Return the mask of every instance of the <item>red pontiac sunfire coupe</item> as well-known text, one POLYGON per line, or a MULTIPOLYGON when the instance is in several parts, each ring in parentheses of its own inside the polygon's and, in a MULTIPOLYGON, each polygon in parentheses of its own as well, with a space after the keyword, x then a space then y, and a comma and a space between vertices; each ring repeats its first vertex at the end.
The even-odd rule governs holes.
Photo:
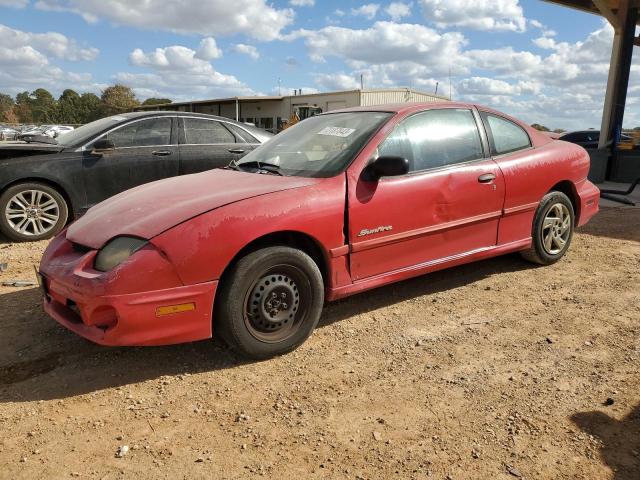
POLYGON ((346 109, 310 118, 289 129, 226 168, 144 184, 102 202, 60 234, 49 244, 40 265, 45 311, 66 328, 102 345, 158 345, 186 342, 219 336, 240 353, 257 359, 288 352, 304 342, 318 322, 324 302, 425 273, 519 250, 525 259, 541 264, 553 264, 567 252, 575 227, 585 224, 598 210, 599 190, 587 180, 590 160, 584 148, 547 137, 519 121, 485 107, 458 103, 431 103, 346 109))

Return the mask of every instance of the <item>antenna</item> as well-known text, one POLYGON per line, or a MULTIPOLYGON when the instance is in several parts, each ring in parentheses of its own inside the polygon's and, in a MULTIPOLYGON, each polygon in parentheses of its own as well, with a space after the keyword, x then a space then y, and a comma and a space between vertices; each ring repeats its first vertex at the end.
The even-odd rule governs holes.
POLYGON ((282 96, 281 91, 281 79, 282 78, 278 77, 278 96, 282 96))
POLYGON ((451 68, 449 65, 449 99, 451 102, 452 98, 452 89, 451 72, 451 68))
POLYGON ((438 91, 439 82, 436 82, 435 91, 435 95, 437 95, 438 91))
POLYGON ((364 88, 363 78, 363 74, 361 72, 360 78, 361 90, 365 89, 364 88))

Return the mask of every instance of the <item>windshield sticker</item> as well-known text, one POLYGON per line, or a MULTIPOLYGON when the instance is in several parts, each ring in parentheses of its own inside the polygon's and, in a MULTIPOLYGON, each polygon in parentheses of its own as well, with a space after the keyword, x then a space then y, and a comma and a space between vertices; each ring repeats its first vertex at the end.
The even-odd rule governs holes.
POLYGON ((320 132, 319 130, 318 134, 321 135, 333 136, 342 137, 347 137, 351 135, 356 130, 351 128, 333 127, 328 127, 323 128, 320 132))

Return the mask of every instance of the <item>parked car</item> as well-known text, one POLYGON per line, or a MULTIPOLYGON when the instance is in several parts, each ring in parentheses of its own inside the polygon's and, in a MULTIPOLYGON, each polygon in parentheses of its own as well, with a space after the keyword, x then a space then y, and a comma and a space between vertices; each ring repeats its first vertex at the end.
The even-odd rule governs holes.
POLYGON ((585 224, 598 210, 599 190, 587 180, 589 156, 583 148, 551 139, 519 121, 491 109, 468 104, 447 102, 347 109, 312 117, 291 127, 228 168, 151 183, 120 194, 96 206, 49 243, 39 267, 45 294, 44 308, 55 320, 74 332, 102 345, 161 345, 207 339, 214 333, 245 356, 263 358, 288 352, 303 343, 317 324, 325 299, 333 300, 431 271, 516 251, 532 262, 547 265, 558 261, 569 248, 575 227, 585 224))
POLYGON ((90 207, 115 194, 141 184, 168 177, 193 173, 227 165, 230 161, 238 159, 272 136, 265 132, 225 118, 192 113, 170 112, 138 112, 109 117, 90 123, 54 139, 46 135, 32 138, 32 143, 4 144, 0 146, 0 232, 15 242, 49 238, 59 232, 69 220, 80 216, 90 207))
POLYGON ((11 127, 4 126, 0 126, 0 141, 8 141, 15 140, 17 137, 19 133, 17 130, 11 127))
POLYGON ((44 130, 44 134, 49 136, 53 138, 57 138, 57 137, 65 134, 70 132, 74 130, 74 127, 70 126, 58 125, 54 125, 44 130))
MULTIPOLYGON (((560 135, 559 139, 565 141, 579 145, 586 149, 597 149, 600 135, 600 131, 592 129, 590 130, 574 131, 565 133, 560 135)), ((631 141, 631 136, 622 133, 621 138, 622 141, 631 141)))

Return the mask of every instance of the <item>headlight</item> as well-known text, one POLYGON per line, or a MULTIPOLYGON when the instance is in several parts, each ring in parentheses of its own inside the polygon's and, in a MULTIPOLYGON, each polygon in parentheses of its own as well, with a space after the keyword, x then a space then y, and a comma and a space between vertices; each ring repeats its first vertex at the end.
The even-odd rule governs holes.
POLYGON ((107 243, 97 254, 94 261, 94 268, 99 271, 105 272, 111 270, 131 256, 134 253, 146 245, 147 241, 139 238, 123 236, 114 238, 107 243))

